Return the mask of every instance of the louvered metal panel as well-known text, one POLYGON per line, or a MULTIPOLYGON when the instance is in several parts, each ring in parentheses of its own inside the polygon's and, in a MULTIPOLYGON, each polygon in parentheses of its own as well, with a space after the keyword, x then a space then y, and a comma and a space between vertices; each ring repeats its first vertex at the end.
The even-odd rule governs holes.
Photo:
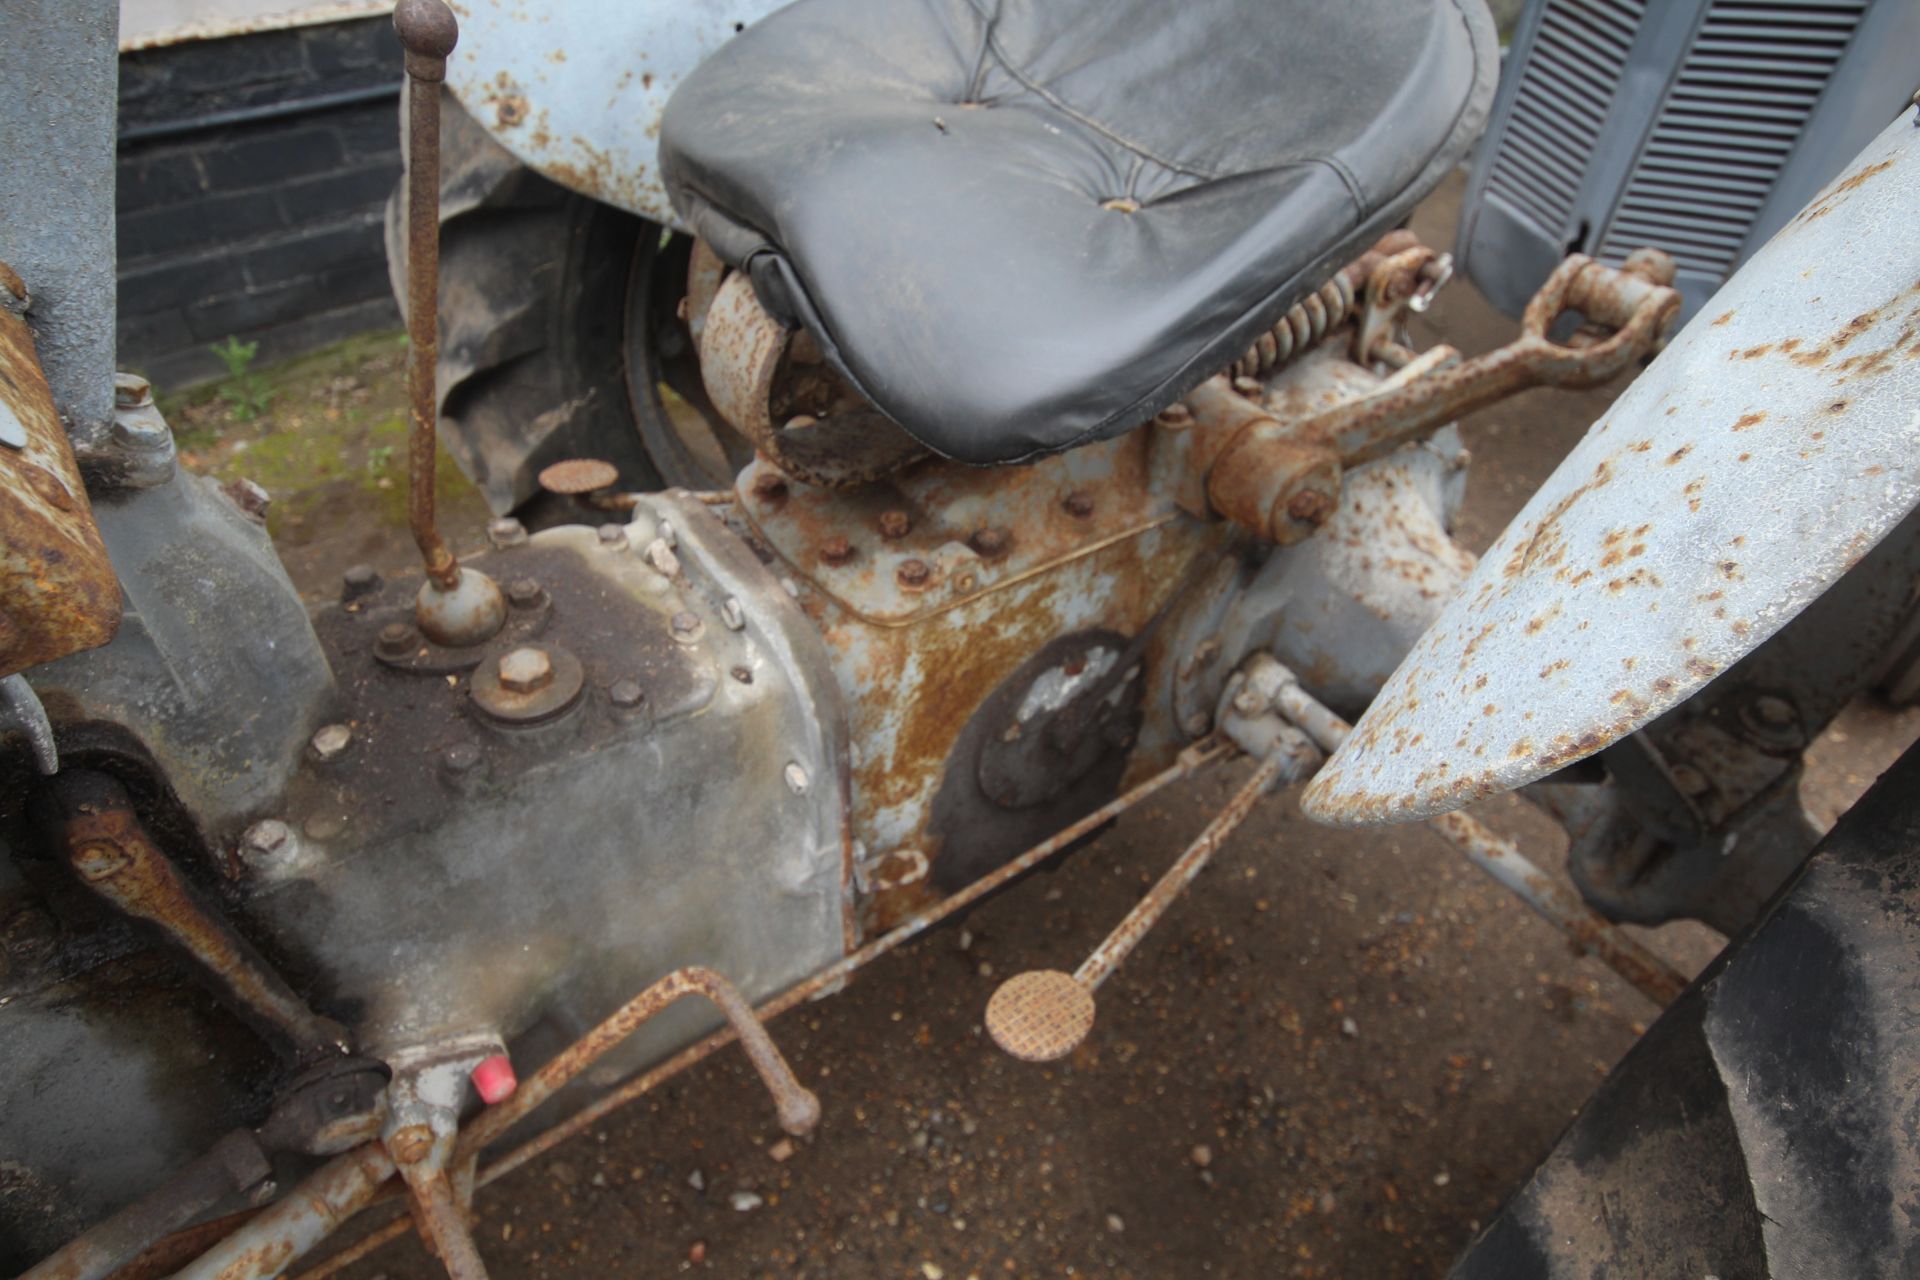
POLYGON ((1761 209, 1799 141, 1807 120, 1851 42, 1870 0, 1745 0, 1739 3, 1714 1, 1708 7, 1658 110, 1652 128, 1599 241, 1599 256, 1616 262, 1641 245, 1654 244, 1672 252, 1684 273, 1717 279, 1729 274, 1740 259, 1761 209))
POLYGON ((1486 184, 1487 196, 1500 200, 1549 239, 1559 239, 1570 224, 1582 180, 1601 135, 1645 7, 1644 0, 1547 0, 1486 184))

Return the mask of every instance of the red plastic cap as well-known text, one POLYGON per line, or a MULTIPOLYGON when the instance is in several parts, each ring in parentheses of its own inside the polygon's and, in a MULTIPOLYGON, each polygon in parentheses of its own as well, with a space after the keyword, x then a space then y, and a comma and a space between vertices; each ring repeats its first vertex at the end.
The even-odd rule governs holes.
POLYGON ((481 1099, 489 1105, 497 1104, 511 1097, 517 1089, 518 1080, 510 1059, 504 1054, 496 1054, 485 1059, 473 1068, 470 1077, 481 1099))

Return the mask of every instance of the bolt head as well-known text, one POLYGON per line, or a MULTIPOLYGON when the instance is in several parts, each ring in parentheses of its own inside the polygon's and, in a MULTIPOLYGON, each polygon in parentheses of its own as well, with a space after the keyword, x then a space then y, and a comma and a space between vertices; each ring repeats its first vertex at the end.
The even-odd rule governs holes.
POLYGON ((381 576, 371 565, 359 564, 349 567, 344 573, 342 579, 342 599, 349 602, 361 598, 378 590, 382 583, 381 576))
POLYGON ((610 700, 614 706, 624 709, 631 709, 640 705, 644 697, 644 691, 638 682, 630 678, 622 678, 614 682, 610 687, 608 692, 610 700))
POLYGON ((433 1136, 431 1128, 425 1124, 416 1123, 399 1129, 388 1138, 386 1144, 395 1161, 404 1165, 416 1164, 427 1157, 433 1145, 433 1136))
POLYGON ((1306 488, 1292 495, 1287 504, 1288 515, 1294 519, 1317 527, 1325 523, 1333 512, 1337 504, 1335 499, 1323 490, 1315 488, 1306 488))
POLYGON ((1754 717, 1758 723, 1768 728, 1779 729, 1790 727, 1795 724, 1797 717, 1793 705, 1787 700, 1776 695, 1762 695, 1751 703, 1754 717))
POLYGON ((550 657, 543 649, 523 645, 498 658, 497 672, 501 687, 513 693, 528 694, 539 691, 553 681, 553 667, 550 657))
POLYGON ((912 588, 923 587, 931 578, 931 568, 923 561, 916 558, 902 561, 896 571, 896 579, 903 587, 912 588))
POLYGON ((755 496, 763 501, 770 502, 779 502, 788 496, 788 485, 785 477, 769 472, 762 472, 755 480, 752 489, 755 496))
POLYGON ((701 621, 697 615, 689 611, 680 611, 670 618, 670 629, 676 639, 687 641, 698 637, 702 629, 701 621))
POLYGON ((285 823, 277 819, 265 819, 250 826, 243 835, 243 852, 252 855, 270 858, 286 852, 294 838, 291 828, 285 823))
POLYGON ((911 531, 912 523, 909 515, 905 510, 891 509, 882 513, 878 522, 880 532, 883 538, 890 540, 896 540, 905 536, 911 531))
POLYGON ((478 747, 471 743, 458 743, 445 750, 441 762, 450 773, 464 774, 477 767, 481 759, 481 753, 478 747))
POLYGON ((137 408, 152 403, 152 395, 150 383, 146 379, 132 373, 118 372, 115 376, 115 406, 121 408, 137 408))
POLYGON ((382 627, 378 635, 376 644, 379 652, 390 657, 403 657, 412 652, 420 640, 413 626, 402 622, 392 622, 382 627))
POLYGON ((810 780, 807 772, 798 762, 788 762, 783 772, 784 778, 791 791, 797 795, 805 794, 808 788, 810 780))
POLYGON ((520 520, 510 517, 492 520, 487 527, 488 537, 493 546, 499 549, 505 549, 526 543, 529 535, 520 520))
POLYGON ((348 725, 335 723, 322 726, 312 735, 311 746, 316 756, 323 761, 335 759, 345 751, 352 739, 352 732, 348 725))
POLYGON ((617 523, 608 523, 598 526, 598 537, 601 544, 611 547, 625 546, 627 540, 625 526, 617 523))
POLYGON ((1000 556, 1008 550, 1011 544, 1011 536, 1007 530, 993 527, 987 527, 976 531, 969 540, 969 545, 981 556, 990 558, 1000 556))
POLYGON ((538 605, 543 591, 538 582, 528 577, 510 580, 505 589, 507 598, 511 605, 518 608, 530 608, 538 605))
POLYGON ((1094 513, 1095 505, 1093 497, 1086 492, 1077 490, 1067 494, 1062 504, 1067 513, 1075 518, 1084 519, 1089 517, 1094 513))
POLYGON ((829 565, 844 565, 854 557, 854 548, 846 537, 838 535, 827 537, 821 544, 818 556, 822 562, 829 565))

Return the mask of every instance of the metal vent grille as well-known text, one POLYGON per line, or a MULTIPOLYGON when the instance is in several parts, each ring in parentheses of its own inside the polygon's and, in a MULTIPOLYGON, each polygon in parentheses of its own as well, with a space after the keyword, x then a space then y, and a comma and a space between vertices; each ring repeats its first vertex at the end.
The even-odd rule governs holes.
POLYGON ((1580 186, 1609 115, 1634 37, 1646 7, 1644 0, 1547 0, 1486 183, 1486 192, 1535 225, 1549 241, 1560 242, 1568 231, 1580 186))
POLYGON ((1711 5, 1659 110, 1652 131, 1600 242, 1600 256, 1616 262, 1641 245, 1655 245, 1672 253, 1681 269, 1720 279, 1732 271, 1762 207, 1871 0, 1717 0, 1711 5))

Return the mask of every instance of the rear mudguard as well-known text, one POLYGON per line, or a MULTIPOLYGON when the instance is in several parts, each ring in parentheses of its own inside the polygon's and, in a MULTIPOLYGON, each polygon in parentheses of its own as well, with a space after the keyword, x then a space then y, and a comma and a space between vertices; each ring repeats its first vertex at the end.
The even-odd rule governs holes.
POLYGON ((468 113, 516 158, 551 180, 600 201, 667 225, 678 225, 658 174, 657 142, 661 114, 671 91, 691 69, 743 27, 781 6, 786 0, 587 0, 533 6, 521 0, 451 0, 460 21, 460 39, 448 62, 447 83, 468 113))
POLYGON ((1542 777, 1641 728, 1762 643, 1858 561, 1920 501, 1920 157, 1920 129, 1910 112, 1892 124, 1726 285, 1582 440, 1499 538, 1432 628, 1422 637, 1302 799, 1308 815, 1327 823, 1356 824, 1421 819, 1542 777))

